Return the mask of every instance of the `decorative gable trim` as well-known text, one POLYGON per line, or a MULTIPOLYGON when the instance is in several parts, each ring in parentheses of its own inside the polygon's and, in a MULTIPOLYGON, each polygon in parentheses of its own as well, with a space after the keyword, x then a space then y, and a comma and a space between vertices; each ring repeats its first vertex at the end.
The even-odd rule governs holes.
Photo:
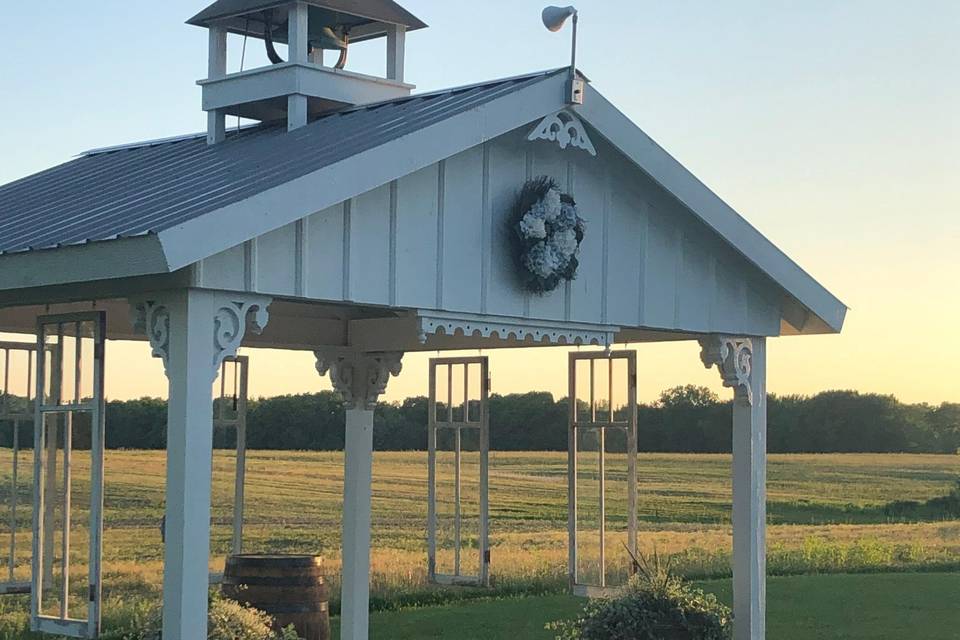
POLYGON ((573 114, 566 110, 562 110, 545 118, 532 130, 527 139, 531 141, 543 140, 558 143, 561 149, 566 149, 570 146, 581 149, 596 157, 597 152, 581 121, 573 114))

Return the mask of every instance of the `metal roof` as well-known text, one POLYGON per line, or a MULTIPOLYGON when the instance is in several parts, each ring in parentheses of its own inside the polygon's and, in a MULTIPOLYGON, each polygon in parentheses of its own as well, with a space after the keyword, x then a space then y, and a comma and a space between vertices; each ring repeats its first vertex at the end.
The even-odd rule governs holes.
POLYGON ((292 132, 274 125, 243 129, 218 145, 208 145, 204 134, 103 150, 0 187, 0 254, 157 233, 381 145, 540 82, 560 71, 551 71, 426 94, 335 112, 292 132))
MULTIPOLYGON (((393 0, 304 0, 308 5, 338 13, 365 18, 371 21, 405 26, 410 30, 425 28, 427 25, 393 0)), ((285 0, 218 0, 186 22, 191 25, 208 26, 215 21, 244 15, 288 4, 285 0)))

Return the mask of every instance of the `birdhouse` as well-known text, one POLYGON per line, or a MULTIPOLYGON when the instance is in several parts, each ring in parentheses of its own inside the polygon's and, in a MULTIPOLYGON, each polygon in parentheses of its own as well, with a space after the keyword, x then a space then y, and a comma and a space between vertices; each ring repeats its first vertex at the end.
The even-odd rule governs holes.
POLYGON ((187 22, 209 30, 209 55, 208 78, 201 80, 203 107, 208 114, 208 143, 221 142, 225 136, 225 116, 230 115, 266 122, 285 121, 290 130, 298 128, 321 114, 351 105, 366 104, 408 96, 415 87, 404 82, 405 33, 427 26, 393 0, 300 0, 293 2, 278 0, 218 0, 187 22), (227 39, 229 33, 263 42, 271 65, 227 74, 227 39), (386 78, 348 71, 350 45, 381 38, 386 40, 386 78), (326 51, 334 51, 337 59, 331 66, 326 64, 326 51), (286 58, 277 51, 277 44, 287 44, 286 58))

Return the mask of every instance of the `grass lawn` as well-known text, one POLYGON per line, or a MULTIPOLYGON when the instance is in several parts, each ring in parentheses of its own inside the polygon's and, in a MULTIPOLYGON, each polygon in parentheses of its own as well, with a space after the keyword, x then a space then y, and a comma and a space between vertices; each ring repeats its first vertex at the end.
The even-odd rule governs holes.
MULTIPOLYGON (((881 574, 877 575, 847 575, 776 577, 768 579, 768 637, 773 640, 841 639, 858 640, 955 640, 960 638, 960 574, 881 574)), ((583 602, 568 595, 484 601, 460 605, 373 614, 371 636, 375 640, 452 639, 461 640, 552 640, 551 633, 543 629, 547 622, 574 615, 583 602)), ((730 603, 730 581, 708 581, 700 584, 730 603)))

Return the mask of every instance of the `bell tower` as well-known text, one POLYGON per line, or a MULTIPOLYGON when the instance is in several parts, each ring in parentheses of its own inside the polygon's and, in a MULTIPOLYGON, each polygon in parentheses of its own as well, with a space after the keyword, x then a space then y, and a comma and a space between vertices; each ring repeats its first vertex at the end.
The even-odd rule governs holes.
POLYGON ((227 114, 267 122, 285 121, 289 130, 297 129, 321 114, 347 106, 365 104, 407 96, 415 87, 404 82, 405 37, 407 32, 428 26, 392 0, 218 0, 189 20, 188 24, 207 28, 209 32, 208 77, 198 82, 202 89, 203 109, 208 113, 208 143, 215 144, 225 139, 227 114), (227 74, 227 40, 229 33, 262 41, 271 65, 227 74), (384 38, 386 45, 386 77, 378 77, 347 70, 350 44, 384 38), (326 66, 324 52, 332 50, 338 54, 335 64, 326 66), (276 50, 277 43, 288 45, 286 59, 276 50))

